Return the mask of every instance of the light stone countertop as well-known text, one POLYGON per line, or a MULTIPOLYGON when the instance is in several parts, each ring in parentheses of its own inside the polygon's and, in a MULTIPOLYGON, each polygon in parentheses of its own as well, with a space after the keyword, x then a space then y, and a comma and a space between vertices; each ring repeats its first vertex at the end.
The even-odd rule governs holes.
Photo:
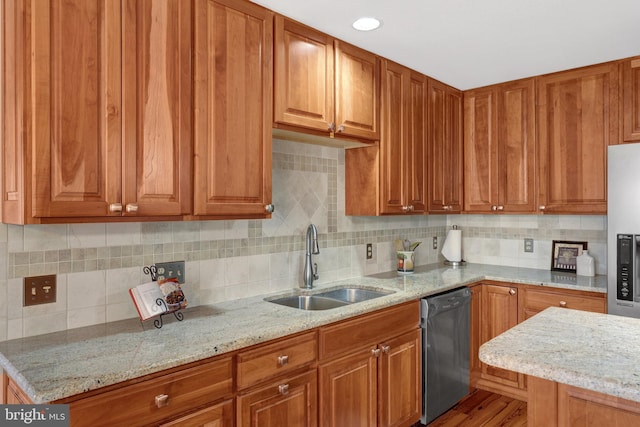
POLYGON ((382 288, 396 291, 395 293, 368 301, 323 311, 305 311, 266 302, 265 299, 294 294, 297 290, 184 309, 184 321, 179 322, 170 315, 165 316, 165 325, 160 329, 155 329, 152 322, 141 323, 137 318, 9 341, 0 342, 0 365, 29 396, 35 403, 50 402, 84 392, 246 347, 362 314, 483 280, 491 280, 606 293, 607 277, 602 275, 592 278, 540 270, 470 264, 456 269, 440 265, 418 266, 414 275, 400 275, 394 272, 333 282, 317 286, 312 292, 346 286, 382 288))
POLYGON ((640 319, 553 307, 550 307, 482 345, 479 354, 480 360, 490 365, 634 401, 640 402, 640 319))

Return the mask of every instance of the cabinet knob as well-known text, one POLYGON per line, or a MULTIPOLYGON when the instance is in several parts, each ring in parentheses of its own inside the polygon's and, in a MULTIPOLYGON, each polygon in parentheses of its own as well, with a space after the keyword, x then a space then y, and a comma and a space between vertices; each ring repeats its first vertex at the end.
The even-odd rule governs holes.
POLYGON ((336 127, 334 122, 331 122, 328 126, 328 130, 331 132, 335 132, 336 127))
POLYGON ((401 209, 404 213, 405 211, 405 213, 410 211, 410 206, 402 206, 401 209))
POLYGON ((375 348, 371 350, 371 353, 373 357, 379 357, 381 350, 379 348, 375 348))
POLYGON ((116 212, 122 212, 122 204, 120 203, 113 203, 109 205, 109 212, 115 213, 116 212))
POLYGON ((138 209, 138 205, 136 204, 127 204, 126 207, 126 212, 129 213, 137 213, 138 209))
POLYGON ((344 132, 345 128, 344 125, 340 125, 339 127, 338 125, 337 132, 340 133, 344 132))
POLYGON ((495 211, 497 210, 497 206, 496 205, 492 205, 491 207, 491 211, 495 211))
POLYGON ((539 210, 544 211, 546 208, 546 206, 544 205, 540 205, 539 208, 539 210))
POLYGON ((565 301, 560 301, 559 304, 560 307, 566 308, 567 306, 567 302, 565 301))
POLYGON ((272 204, 268 204, 264 206, 266 207, 265 208, 266 212, 271 213, 273 213, 275 210, 275 206, 272 204))
POLYGON ((282 384, 278 386, 278 390, 281 395, 287 395, 289 392, 289 384, 282 384))
POLYGON ((287 355, 282 355, 278 357, 278 363, 280 366, 284 366, 288 364, 289 360, 289 356, 287 355))
POLYGON ((502 211, 504 210, 504 206, 500 205, 498 207, 497 205, 497 209, 498 211, 502 211))
POLYGON ((156 396, 155 397, 155 403, 158 408, 160 408, 168 406, 168 404, 169 396, 165 394, 161 394, 156 396))
POLYGON ((509 290, 509 294, 511 295, 515 295, 516 294, 516 290, 512 288, 509 290))
POLYGON ((381 348, 382 353, 387 354, 389 354, 390 350, 390 346, 388 345, 382 345, 381 348))

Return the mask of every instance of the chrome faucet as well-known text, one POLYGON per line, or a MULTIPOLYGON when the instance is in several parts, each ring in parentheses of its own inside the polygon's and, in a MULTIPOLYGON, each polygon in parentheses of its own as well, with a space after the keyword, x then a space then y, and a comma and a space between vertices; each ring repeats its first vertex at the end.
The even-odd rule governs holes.
POLYGON ((317 227, 311 223, 307 229, 306 238, 306 252, 304 272, 304 287, 310 289, 313 287, 313 281, 318 279, 319 277, 317 273, 317 264, 312 262, 312 254, 319 254, 319 250, 317 232, 317 227))

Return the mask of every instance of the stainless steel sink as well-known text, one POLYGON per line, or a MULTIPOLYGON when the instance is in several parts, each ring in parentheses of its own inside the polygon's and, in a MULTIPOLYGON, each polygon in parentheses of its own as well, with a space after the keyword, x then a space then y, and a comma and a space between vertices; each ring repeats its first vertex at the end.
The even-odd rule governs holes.
POLYGON ((394 291, 380 290, 374 290, 358 288, 341 288, 316 294, 314 295, 335 299, 349 303, 354 303, 361 302, 380 297, 394 293, 394 291))
POLYGON ((385 296, 394 293, 394 291, 373 289, 353 288, 341 288, 308 295, 296 295, 288 296, 272 299, 267 299, 269 302, 303 310, 326 310, 385 296))
POLYGON ((291 296, 279 298, 273 300, 269 300, 270 302, 295 308, 305 310, 325 310, 348 305, 348 303, 335 299, 312 295, 299 295, 297 296, 291 296))

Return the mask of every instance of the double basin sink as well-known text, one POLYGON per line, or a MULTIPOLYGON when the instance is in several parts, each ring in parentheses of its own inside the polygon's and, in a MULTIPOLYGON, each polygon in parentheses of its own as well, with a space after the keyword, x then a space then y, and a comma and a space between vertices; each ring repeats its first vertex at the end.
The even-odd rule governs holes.
POLYGON ((307 295, 296 295, 281 297, 273 299, 267 299, 267 301, 277 304, 303 310, 326 310, 340 307, 381 297, 394 293, 394 291, 387 290, 346 287, 307 295))

